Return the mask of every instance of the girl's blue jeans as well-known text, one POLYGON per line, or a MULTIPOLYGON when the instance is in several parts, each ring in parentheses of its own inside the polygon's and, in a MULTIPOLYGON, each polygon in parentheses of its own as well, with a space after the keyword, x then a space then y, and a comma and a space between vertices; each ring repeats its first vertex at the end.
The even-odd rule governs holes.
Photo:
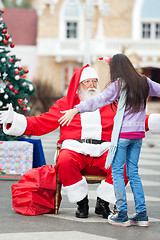
POLYGON ((124 166, 126 162, 126 169, 128 180, 130 183, 131 188, 133 193, 135 203, 135 207, 136 213, 138 213, 146 210, 145 200, 143 188, 138 172, 138 164, 142 143, 142 139, 127 139, 119 138, 117 148, 114 159, 112 163, 112 172, 113 182, 116 199, 116 204, 118 212, 121 211, 127 211, 127 202, 125 186, 123 174, 124 174, 124 166))

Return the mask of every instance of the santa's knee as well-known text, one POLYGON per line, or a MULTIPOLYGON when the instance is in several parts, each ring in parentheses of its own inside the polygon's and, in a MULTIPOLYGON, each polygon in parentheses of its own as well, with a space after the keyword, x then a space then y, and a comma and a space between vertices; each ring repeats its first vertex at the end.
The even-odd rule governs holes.
POLYGON ((82 179, 74 184, 67 186, 62 186, 62 189, 63 193, 67 195, 69 202, 75 203, 80 201, 84 199, 88 194, 88 185, 86 180, 85 177, 82 177, 82 179))

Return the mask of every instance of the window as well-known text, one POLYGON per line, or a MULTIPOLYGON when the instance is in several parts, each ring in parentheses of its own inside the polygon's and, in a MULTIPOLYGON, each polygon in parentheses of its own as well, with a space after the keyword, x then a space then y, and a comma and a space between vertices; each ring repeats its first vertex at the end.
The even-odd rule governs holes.
POLYGON ((143 39, 160 39, 160 0, 135 0, 133 11, 133 15, 132 24, 133 22, 132 29, 132 36, 134 40, 143 39))
POLYGON ((155 38, 158 39, 160 38, 160 23, 156 23, 155 26, 155 38))
POLYGON ((59 22, 59 36, 60 40, 67 40, 68 43, 69 41, 70 40, 75 40, 75 41, 83 39, 83 25, 84 17, 82 8, 81 4, 79 0, 65 0, 63 4, 62 5, 59 17, 60 17, 59 22))
POLYGON ((143 0, 143 2, 141 10, 141 23, 142 29, 141 34, 142 38, 147 39, 159 39, 160 37, 160 10, 159 12, 160 6, 160 1, 158 0, 143 0))
POLYGON ((78 33, 77 35, 78 32, 78 28, 77 30, 78 25, 77 22, 66 22, 66 38, 77 38, 78 36, 77 37, 78 33))
POLYGON ((160 39, 160 23, 151 22, 149 23, 142 23, 142 38, 147 39, 160 39))
POLYGON ((151 24, 149 23, 143 23, 142 26, 142 38, 150 38, 151 34, 151 24))

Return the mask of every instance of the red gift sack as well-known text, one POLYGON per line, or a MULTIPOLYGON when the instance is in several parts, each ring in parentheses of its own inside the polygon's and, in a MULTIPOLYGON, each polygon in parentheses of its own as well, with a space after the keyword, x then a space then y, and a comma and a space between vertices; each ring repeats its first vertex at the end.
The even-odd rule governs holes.
MULTIPOLYGON (((30 169, 29 171, 22 176, 20 180, 17 184, 13 184, 11 188, 12 190, 12 201, 13 209, 17 212, 24 215, 32 215, 30 216, 37 215, 47 213, 54 213, 54 202, 56 190, 56 172, 52 165, 44 165, 44 166, 37 168, 30 169)), ((60 201, 61 201, 61 195, 60 197, 60 201)), ((59 203, 60 206, 60 202, 59 203)))

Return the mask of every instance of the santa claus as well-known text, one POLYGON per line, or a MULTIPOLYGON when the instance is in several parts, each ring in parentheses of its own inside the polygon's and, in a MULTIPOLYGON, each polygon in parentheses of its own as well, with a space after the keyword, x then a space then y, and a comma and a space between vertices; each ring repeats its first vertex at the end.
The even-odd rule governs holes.
MULTIPOLYGON (((85 100, 99 93, 99 78, 95 70, 87 64, 84 68, 74 70, 74 71, 68 90, 67 96, 60 99, 50 108, 48 112, 44 113, 39 116, 34 117, 26 117, 13 111, 11 106, 8 111, 0 112, 0 123, 3 123, 3 129, 4 133, 17 136, 24 135, 33 135, 40 136, 51 132, 60 127, 60 141, 63 143, 58 157, 58 163, 55 167, 60 179, 64 193, 66 193, 70 202, 77 203, 78 207, 76 213, 76 217, 83 218, 87 218, 89 209, 88 198, 88 185, 85 178, 82 175, 82 171, 89 167, 94 169, 94 171, 99 169, 106 172, 106 180, 101 182, 97 189, 97 200, 95 209, 95 213, 107 218, 110 213, 109 203, 115 204, 115 198, 111 173, 111 168, 106 170, 104 167, 109 146, 111 138, 111 134, 113 126, 113 121, 116 111, 116 107, 109 105, 103 107, 93 112, 89 112, 77 115, 74 117, 69 126, 60 126, 58 121, 62 115, 61 111, 62 111, 72 108, 80 102, 85 100)), ((153 114, 146 118, 146 130, 150 130, 157 133, 157 123, 160 118, 159 114, 153 114)), ((126 184, 128 180, 125 178, 126 184)))

